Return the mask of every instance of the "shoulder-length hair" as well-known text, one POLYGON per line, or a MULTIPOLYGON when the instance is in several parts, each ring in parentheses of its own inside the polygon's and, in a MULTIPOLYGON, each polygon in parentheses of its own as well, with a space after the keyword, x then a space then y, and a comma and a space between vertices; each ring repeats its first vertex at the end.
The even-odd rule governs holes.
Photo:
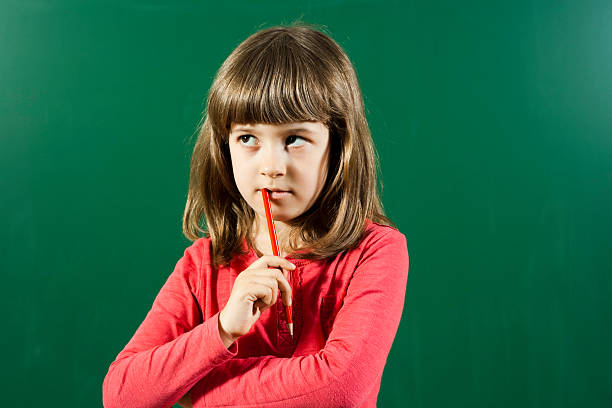
POLYGON ((293 232, 289 238, 294 258, 322 260, 357 246, 363 237, 368 220, 379 224, 396 226, 385 215, 377 190, 378 158, 366 119, 363 100, 355 71, 347 55, 334 40, 310 24, 296 23, 287 26, 276 26, 253 33, 229 55, 217 72, 208 94, 207 102, 191 160, 189 189, 183 219, 183 232, 190 241, 209 236, 213 245, 211 257, 213 265, 228 264, 234 254, 244 254, 243 239, 254 249, 253 221, 256 215, 240 194, 233 178, 228 141, 231 124, 279 124, 319 120, 329 128, 330 154, 327 178, 322 191, 312 207, 290 222, 293 232))

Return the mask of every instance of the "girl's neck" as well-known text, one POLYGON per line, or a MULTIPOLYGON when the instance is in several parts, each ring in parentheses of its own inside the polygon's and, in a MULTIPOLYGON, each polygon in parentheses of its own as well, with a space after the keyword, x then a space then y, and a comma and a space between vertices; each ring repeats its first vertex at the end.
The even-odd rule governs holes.
MULTIPOLYGON (((273 254, 272 246, 266 220, 261 220, 257 218, 254 224, 254 238, 255 250, 258 256, 269 255, 273 254)), ((291 231, 291 227, 281 222, 276 221, 275 224, 275 228, 280 252, 279 256, 284 257, 291 253, 295 249, 289 248, 289 236, 291 231)))

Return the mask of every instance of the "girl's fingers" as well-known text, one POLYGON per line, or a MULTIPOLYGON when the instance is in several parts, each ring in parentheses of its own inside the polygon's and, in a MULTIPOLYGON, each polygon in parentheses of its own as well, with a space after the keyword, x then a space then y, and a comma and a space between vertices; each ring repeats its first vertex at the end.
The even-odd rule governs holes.
POLYGON ((247 269, 255 269, 268 267, 269 268, 275 268, 279 267, 288 270, 295 270, 295 265, 288 261, 288 260, 278 256, 269 255, 265 255, 260 258, 251 264, 247 269))
POLYGON ((263 285, 269 288, 272 292, 272 297, 271 304, 275 304, 277 300, 278 294, 278 284, 277 280, 275 276, 273 277, 268 274, 262 274, 260 275, 253 275, 249 278, 251 279, 249 283, 251 285, 263 285))
POLYGON ((270 286, 273 290, 275 294, 274 302, 276 302, 278 290, 282 291, 281 292, 284 305, 291 305, 292 289, 285 275, 278 269, 258 269, 252 271, 250 276, 258 283, 264 283, 270 286))
POLYGON ((282 294, 283 302, 286 305, 291 305, 292 289, 286 278, 282 272, 278 269, 274 269, 275 276, 282 294))
POLYGON ((251 283, 249 287, 249 300, 253 301, 255 305, 263 304, 264 308, 268 309, 267 308, 274 304, 272 300, 274 296, 274 292, 272 288, 266 284, 256 283, 251 283))

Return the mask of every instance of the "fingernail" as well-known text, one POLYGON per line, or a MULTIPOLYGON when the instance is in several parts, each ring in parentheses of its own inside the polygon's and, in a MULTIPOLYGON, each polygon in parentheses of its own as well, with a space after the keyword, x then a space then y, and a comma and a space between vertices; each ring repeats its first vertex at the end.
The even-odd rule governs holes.
POLYGON ((291 263, 290 264, 293 268, 297 268, 295 267, 297 266, 291 263))

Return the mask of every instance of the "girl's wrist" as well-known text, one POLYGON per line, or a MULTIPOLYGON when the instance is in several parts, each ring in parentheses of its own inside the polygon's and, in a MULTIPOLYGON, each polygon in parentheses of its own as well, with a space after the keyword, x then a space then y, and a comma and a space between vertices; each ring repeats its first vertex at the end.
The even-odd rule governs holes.
POLYGON ((221 339, 226 348, 229 348, 233 344, 236 339, 224 329, 221 320, 221 313, 219 314, 218 323, 218 328, 220 336, 221 339))

